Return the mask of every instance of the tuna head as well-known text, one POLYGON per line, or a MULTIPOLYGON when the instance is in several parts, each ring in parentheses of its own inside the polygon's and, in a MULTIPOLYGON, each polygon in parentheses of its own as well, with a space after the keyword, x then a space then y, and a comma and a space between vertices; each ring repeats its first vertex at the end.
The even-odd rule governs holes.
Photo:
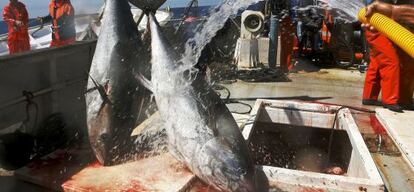
POLYGON ((167 0, 129 0, 131 3, 145 12, 150 12, 155 13, 157 9, 163 5, 166 1, 167 0))
POLYGON ((214 138, 209 141, 202 147, 201 152, 197 155, 194 164, 198 166, 193 168, 201 173, 199 174, 195 173, 204 181, 208 181, 208 183, 221 191, 254 192, 256 191, 254 182, 255 178, 255 170, 251 168, 248 161, 238 154, 234 152, 232 148, 225 144, 222 143, 225 141, 219 138, 214 138))
POLYGON ((101 29, 91 67, 89 74, 88 91, 86 97, 89 140, 98 160, 105 165, 112 165, 120 158, 127 153, 132 142, 130 136, 136 122, 139 113, 138 106, 145 98, 149 97, 149 93, 136 81, 135 76, 138 73, 145 74, 145 70, 148 66, 142 55, 146 53, 138 31, 133 20, 132 14, 127 0, 107 0, 105 6, 105 11, 103 16, 101 29))
POLYGON ((256 173, 253 161, 251 157, 246 143, 235 121, 230 112, 220 98, 205 82, 202 84, 202 78, 195 81, 194 88, 203 93, 200 99, 204 106, 208 106, 205 113, 209 128, 215 131, 215 136, 203 145, 200 155, 197 161, 199 165, 203 165, 204 169, 202 175, 208 177, 207 179, 218 188, 225 191, 255 192, 255 177, 256 173))

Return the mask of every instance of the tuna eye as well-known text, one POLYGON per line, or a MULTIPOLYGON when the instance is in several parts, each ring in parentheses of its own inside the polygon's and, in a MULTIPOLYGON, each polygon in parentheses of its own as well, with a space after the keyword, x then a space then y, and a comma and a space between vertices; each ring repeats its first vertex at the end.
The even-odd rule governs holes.
POLYGON ((189 81, 193 81, 195 78, 196 80, 196 78, 198 74, 198 70, 193 68, 191 69, 189 69, 183 72, 183 74, 186 80, 187 79, 189 81))
POLYGON ((107 141, 109 138, 108 134, 105 133, 100 135, 100 139, 103 141, 107 141))

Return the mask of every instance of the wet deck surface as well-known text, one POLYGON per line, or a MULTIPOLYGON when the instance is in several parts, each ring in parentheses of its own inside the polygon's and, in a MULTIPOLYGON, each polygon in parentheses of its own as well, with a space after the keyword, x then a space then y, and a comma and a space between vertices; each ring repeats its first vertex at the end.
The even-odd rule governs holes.
POLYGON ((402 152, 405 158, 409 161, 411 166, 414 171, 414 137, 413 133, 414 123, 414 112, 410 111, 406 111, 405 113, 395 113, 388 110, 382 109, 376 109, 377 115, 380 122, 384 125, 387 130, 388 134, 392 137, 398 147, 402 152))
POLYGON ((185 165, 179 162, 169 154, 162 154, 162 155, 141 160, 116 166, 107 167, 103 167, 97 163, 87 167, 71 177, 70 180, 64 182, 62 186, 65 192, 76 191, 140 191, 182 191, 186 186, 195 176, 187 169, 185 165))
MULTIPOLYGON (((240 99, 240 101, 253 105, 256 98, 261 98, 285 100, 300 100, 310 102, 315 102, 330 103, 355 107, 362 107, 369 110, 375 110, 375 107, 367 107, 361 105, 361 99, 364 77, 364 75, 355 70, 327 69, 299 65, 294 73, 289 75, 290 82, 248 82, 239 81, 225 85, 231 92, 230 98, 240 99)), ((389 191, 414 191, 414 175, 404 158, 399 152, 393 141, 383 129, 379 126, 375 126, 377 123, 370 113, 362 112, 352 110, 354 117, 378 167, 389 191), (382 145, 378 148, 378 138, 380 134, 382 139, 382 145)), ((1 191, 46 191, 46 188, 27 183, 16 179, 12 172, 0 171, 0 184, 3 186, 1 191)), ((227 105, 232 112, 246 112, 250 109, 245 106, 236 104, 227 105)), ((210 191, 210 189, 201 183, 197 183, 192 191, 210 191)), ((248 116, 241 114, 234 114, 240 126, 248 116)), ((74 172, 71 176, 77 175, 74 172)))
POLYGON ((32 163, 25 167, 15 172, 15 177, 23 181, 44 187, 44 190, 73 192, 76 191, 169 191, 179 191, 186 187, 194 179, 194 175, 187 169, 185 165, 179 162, 168 153, 131 162, 120 165, 108 167, 104 167, 92 158, 84 158, 93 152, 87 149, 79 148, 81 149, 73 149, 69 151, 64 150, 60 150, 50 155, 32 163))
POLYGON ((396 113, 383 109, 376 109, 376 115, 381 123, 387 131, 387 134, 394 143, 395 147, 399 149, 400 154, 395 156, 385 156, 382 154, 378 154, 373 156, 376 161, 379 168, 384 174, 383 176, 390 185, 390 191, 414 191, 414 180, 413 176, 414 166, 414 137, 412 133, 414 126, 413 122, 414 116, 414 112, 410 111, 406 111, 403 113, 396 113))

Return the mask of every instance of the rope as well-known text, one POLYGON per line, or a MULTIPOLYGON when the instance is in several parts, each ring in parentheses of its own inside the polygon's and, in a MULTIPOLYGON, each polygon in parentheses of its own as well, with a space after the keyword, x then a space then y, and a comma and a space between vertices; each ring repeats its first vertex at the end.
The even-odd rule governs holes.
POLYGON ((343 109, 345 109, 348 107, 342 106, 336 111, 333 124, 330 135, 328 147, 328 156, 327 163, 331 162, 330 161, 330 159, 332 151, 332 145, 333 139, 335 128, 335 127, 337 120, 339 112, 343 109))
MULTIPOLYGON (((237 104, 245 106, 249 108, 249 110, 245 112, 234 111, 230 111, 231 113, 240 114, 250 114, 253 108, 252 106, 246 103, 238 101, 239 100, 230 100, 231 93, 229 89, 221 85, 216 85, 218 84, 214 85, 213 84, 213 89, 217 90, 215 91, 221 90, 225 90, 227 93, 227 95, 225 99, 224 98, 224 103, 227 104, 237 104)), ((217 94, 221 95, 220 93, 217 94)))

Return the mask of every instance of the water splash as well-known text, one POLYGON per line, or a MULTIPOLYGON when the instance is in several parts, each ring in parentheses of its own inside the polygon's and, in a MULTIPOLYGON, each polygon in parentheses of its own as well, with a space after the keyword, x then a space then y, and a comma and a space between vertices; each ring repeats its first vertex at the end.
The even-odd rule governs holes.
MULTIPOLYGON (((225 129, 239 131, 236 123, 232 123, 227 117, 231 117, 230 113, 216 106, 222 104, 218 96, 214 98, 212 89, 198 90, 206 87, 201 81, 197 82, 200 87, 194 88, 192 83, 197 74, 194 68, 204 48, 224 25, 229 17, 258 0, 228 0, 220 6, 216 8, 205 22, 196 29, 195 36, 186 43, 184 54, 178 54, 167 41, 151 15, 151 26, 152 70, 151 76, 153 93, 167 134, 170 151, 176 158, 185 163, 195 174, 206 182, 218 188, 228 189, 237 188, 252 188, 252 173, 250 165, 248 155, 241 150, 235 152, 229 146, 219 143, 215 131, 215 126, 225 129), (224 118, 216 119, 215 114, 220 114, 224 118), (218 153, 217 156, 212 155, 213 150, 218 153), (225 172, 221 169, 227 164, 225 172), (212 170, 214 170, 215 177, 212 177, 212 170), (220 160, 209 160, 216 157, 220 160), (217 124, 212 122, 217 120, 217 124)), ((237 140, 237 136, 231 138, 237 140)))
POLYGON ((338 19, 350 23, 348 22, 353 22, 357 21, 357 15, 360 9, 361 9, 365 6, 363 2, 359 0, 348 0, 350 1, 342 0, 328 0, 330 1, 322 0, 317 0, 317 3, 312 4, 308 5, 301 5, 293 7, 293 11, 296 11, 299 15, 307 12, 311 10, 314 10, 314 12, 320 14, 321 16, 325 16, 325 11, 328 10, 331 15, 336 19, 338 19))
MULTIPOLYGON (((261 0, 226 0, 220 5, 213 9, 212 10, 208 19, 204 22, 199 25, 195 30, 195 35, 186 42, 185 47, 185 51, 182 57, 181 61, 184 65, 182 67, 182 71, 190 70, 197 62, 201 55, 203 49, 212 39, 217 33, 221 29, 222 29, 228 19, 233 15, 237 14, 239 10, 244 9, 251 5, 260 1, 261 0)), ((357 15, 360 9, 364 7, 364 3, 360 0, 330 0, 326 2, 326 0, 318 0, 319 4, 314 6, 310 6, 300 9, 308 9, 314 7, 321 9, 325 9, 326 8, 332 12, 336 18, 342 19, 348 22, 353 22, 357 20, 357 15)))
MULTIPOLYGON (((158 27, 155 23, 151 22, 152 52, 152 73, 153 91, 158 105, 165 105, 164 109, 169 109, 166 111, 160 111, 162 116, 171 116, 171 118, 164 119, 165 126, 168 132, 174 126, 185 130, 185 135, 191 138, 201 134, 193 131, 199 127, 203 127, 207 126, 202 118, 193 111, 197 102, 193 101, 189 103, 181 98, 195 93, 191 85, 193 80, 197 73, 197 71, 194 67, 198 60, 204 47, 209 43, 219 30, 223 27, 230 16, 237 14, 239 10, 247 8, 250 5, 260 0, 227 0, 221 5, 212 10, 208 19, 196 28, 194 37, 190 39, 186 42, 184 53, 176 54, 162 38, 158 27), (184 117, 184 119, 178 119, 174 114, 189 114, 187 115, 179 115, 184 117), (164 98, 177 98, 172 100, 162 99, 164 98)), ((168 133, 169 135, 174 133, 168 133)))
POLYGON ((220 29, 222 29, 227 21, 232 15, 236 15, 239 10, 245 9, 249 6, 260 1, 261 0, 226 0, 220 5, 213 9, 212 10, 208 19, 197 27, 195 30, 195 35, 186 42, 185 47, 185 51, 181 60, 183 64, 183 70, 188 70, 192 68, 197 62, 201 55, 203 48, 210 42, 220 29))
MULTIPOLYGON (((359 10, 366 6, 364 4, 361 0, 330 0, 327 2, 327 6, 332 10, 338 13, 340 17, 346 18, 346 15, 348 18, 352 18, 352 21, 356 21, 359 10), (345 12, 345 16, 344 14, 345 12)), ((323 2, 320 0, 319 0, 319 1, 323 2)))
POLYGON ((250 5, 259 1, 260 0, 245 0, 241 1, 237 0, 225 0, 222 4, 211 10, 209 18, 204 22, 197 26, 194 32, 194 36, 185 43, 185 51, 182 53, 176 53, 176 55, 170 50, 165 50, 166 44, 160 39, 158 29, 154 27, 151 29, 153 33, 152 44, 153 53, 152 57, 153 69, 152 68, 153 77, 162 77, 162 81, 172 82, 173 86, 165 86, 168 84, 154 84, 154 91, 159 93, 184 92, 189 92, 191 84, 199 72, 194 66, 197 62, 201 55, 201 53, 204 48, 213 38, 219 30, 223 28, 227 20, 233 15, 237 14, 239 10, 245 9, 250 5))
MULTIPOLYGON (((162 37, 162 34, 157 25, 151 19, 152 59, 153 67, 152 74, 153 91, 162 120, 167 133, 167 135, 174 135, 174 137, 168 137, 170 146, 183 146, 176 143, 186 141, 184 145, 188 145, 188 153, 194 153, 191 149, 197 146, 197 142, 207 142, 202 140, 213 133, 208 132, 206 122, 202 118, 199 111, 194 111, 197 107, 197 101, 194 99, 185 99, 188 98, 196 98, 196 96, 190 82, 184 77, 179 69, 183 64, 179 62, 168 45, 162 37), (206 132, 200 131, 198 130, 207 130, 206 132)), ((175 154, 177 159, 182 159, 181 155, 175 154)), ((191 159, 190 159, 183 160, 190 163, 191 159)), ((188 159, 192 155, 187 155, 188 159)))

